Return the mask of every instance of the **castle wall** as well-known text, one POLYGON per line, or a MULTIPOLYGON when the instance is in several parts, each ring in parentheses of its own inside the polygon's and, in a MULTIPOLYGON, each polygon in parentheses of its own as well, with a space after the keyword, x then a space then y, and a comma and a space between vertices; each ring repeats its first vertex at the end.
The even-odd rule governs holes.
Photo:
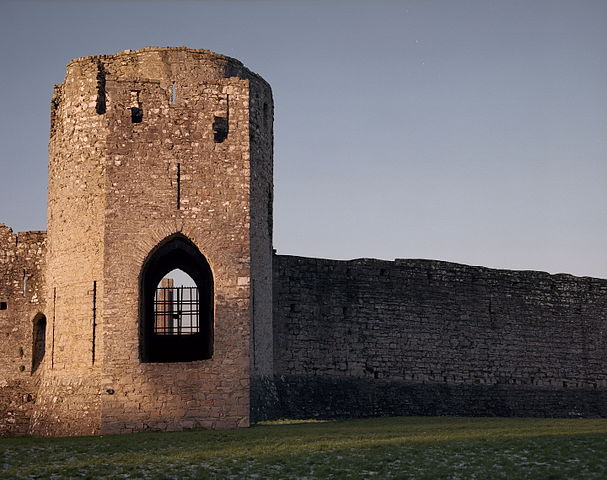
MULTIPOLYGON (((527 271, 506 271, 427 260, 397 260, 393 262, 367 259, 341 261, 284 256, 274 256, 274 350, 276 381, 274 396, 274 415, 293 416, 369 415, 382 414, 517 415, 565 416, 574 415, 607 415, 607 280, 527 271)), ((258 415, 272 416, 269 410, 258 415)))
POLYGON ((44 279, 46 244, 46 232, 23 232, 15 235, 8 226, 0 223, 0 436, 23 434, 27 433, 34 400, 36 399, 37 382, 40 369, 48 359, 34 371, 34 321, 42 314, 47 314, 44 299, 44 279))
POLYGON ((196 428, 228 428, 248 426, 251 418, 393 415, 470 415, 607 416, 607 280, 527 271, 506 271, 427 260, 328 260, 272 255, 272 184, 273 102, 270 86, 236 60, 203 50, 153 47, 111 55, 81 58, 70 62, 64 84, 56 86, 51 107, 48 232, 15 233, 0 223, 0 435, 82 435, 196 428), (157 274, 187 258, 202 285, 212 277, 213 291, 196 306, 208 309, 205 327, 195 334, 195 360, 166 354, 146 356, 147 327, 144 285, 154 287, 148 268, 158 257, 157 274), (170 250, 180 250, 185 257, 171 256, 170 250), (212 352, 205 350, 212 336, 212 352))

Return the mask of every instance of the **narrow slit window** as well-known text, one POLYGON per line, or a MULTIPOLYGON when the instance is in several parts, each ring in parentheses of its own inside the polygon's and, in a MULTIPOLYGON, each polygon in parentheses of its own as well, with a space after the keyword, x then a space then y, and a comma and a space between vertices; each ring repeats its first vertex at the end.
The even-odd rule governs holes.
POLYGON ((214 139, 215 143, 222 143, 227 138, 228 134, 228 121, 227 117, 214 117, 213 129, 214 131, 214 139))
POLYGON ((174 81, 171 85, 171 104, 176 104, 176 84, 174 81))
POLYGON ((35 317, 33 327, 33 338, 32 361, 32 374, 36 371, 44 359, 46 342, 46 327, 47 323, 46 318, 43 314, 40 314, 35 317))
POLYGON ((229 95, 226 95, 225 98, 219 98, 219 104, 218 109, 215 113, 213 125, 214 137, 215 143, 220 143, 224 142, 227 138, 229 133, 229 112, 230 100, 229 95))
POLYGON ((96 320, 97 314, 97 281, 93 281, 92 302, 92 338, 91 361, 93 365, 95 363, 96 347, 96 330, 97 324, 96 320))
POLYGON ((97 67, 97 86, 96 113, 101 115, 106 113, 106 76, 105 69, 103 63, 98 62, 97 67))
POLYGON ((143 118, 143 109, 141 108, 140 97, 140 92, 135 90, 130 92, 131 93, 130 98, 130 103, 131 119, 132 123, 141 123, 143 118))
POLYGON ((177 209, 179 210, 181 207, 181 165, 179 162, 177 165, 177 190, 176 194, 177 198, 177 209))
POLYGON ((28 275, 24 269, 23 275, 22 286, 22 295, 25 296, 27 295, 28 281, 31 276, 29 273, 28 275))
POLYGON ((132 107, 131 110, 131 119, 132 123, 141 123, 143 118, 143 112, 141 108, 136 107, 132 107))

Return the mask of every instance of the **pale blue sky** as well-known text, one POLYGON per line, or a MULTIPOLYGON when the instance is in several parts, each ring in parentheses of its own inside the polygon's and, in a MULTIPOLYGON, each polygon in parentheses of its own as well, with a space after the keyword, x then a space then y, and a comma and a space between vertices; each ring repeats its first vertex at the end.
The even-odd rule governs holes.
POLYGON ((237 58, 272 83, 275 101, 275 246, 279 253, 335 258, 430 258, 502 268, 546 270, 607 278, 607 2, 602 0, 253 1, 3 1, 0 7, 0 220, 17 230, 46 229, 46 174, 49 104, 53 84, 62 82, 66 62, 75 57, 134 49, 149 45, 202 47, 237 58))

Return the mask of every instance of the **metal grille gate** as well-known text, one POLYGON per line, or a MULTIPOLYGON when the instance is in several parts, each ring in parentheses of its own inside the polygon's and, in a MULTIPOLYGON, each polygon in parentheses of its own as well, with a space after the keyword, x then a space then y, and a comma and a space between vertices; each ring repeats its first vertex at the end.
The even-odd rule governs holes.
POLYGON ((154 298, 154 333, 160 335, 186 335, 200 333, 200 323, 199 319, 200 309, 199 292, 197 287, 157 287, 154 298))

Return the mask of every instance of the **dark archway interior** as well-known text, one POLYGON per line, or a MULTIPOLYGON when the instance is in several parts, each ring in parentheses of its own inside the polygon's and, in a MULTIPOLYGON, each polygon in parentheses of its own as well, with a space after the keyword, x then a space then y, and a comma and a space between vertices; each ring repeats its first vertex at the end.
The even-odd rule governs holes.
POLYGON ((45 355, 46 331, 46 317, 42 314, 40 314, 35 317, 33 324, 33 337, 32 360, 32 373, 36 372, 43 360, 45 355))
POLYGON ((200 360, 211 358, 213 347, 213 279, 210 267, 206 259, 194 244, 182 235, 173 237, 159 245, 150 255, 142 270, 140 290, 141 299, 140 334, 140 357, 142 362, 180 362, 200 360), (155 315, 154 297, 160 281, 166 274, 175 269, 180 269, 192 278, 198 289, 199 328, 197 332, 186 334, 157 334, 154 329, 155 315))

